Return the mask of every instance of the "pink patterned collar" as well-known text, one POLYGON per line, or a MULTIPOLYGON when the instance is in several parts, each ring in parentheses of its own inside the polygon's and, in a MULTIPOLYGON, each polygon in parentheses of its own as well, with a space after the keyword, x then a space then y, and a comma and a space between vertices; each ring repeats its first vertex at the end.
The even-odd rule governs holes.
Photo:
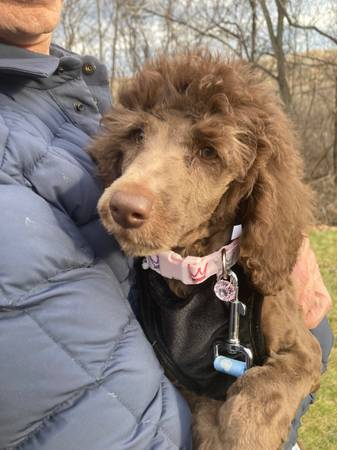
POLYGON ((235 225, 233 230, 230 244, 224 246, 217 251, 203 257, 188 256, 183 258, 178 254, 172 251, 163 252, 156 255, 152 255, 144 258, 142 268, 146 269, 150 268, 166 278, 179 280, 188 285, 200 284, 213 275, 221 276, 229 270, 238 261, 240 248, 239 241, 242 229, 241 225, 235 225))

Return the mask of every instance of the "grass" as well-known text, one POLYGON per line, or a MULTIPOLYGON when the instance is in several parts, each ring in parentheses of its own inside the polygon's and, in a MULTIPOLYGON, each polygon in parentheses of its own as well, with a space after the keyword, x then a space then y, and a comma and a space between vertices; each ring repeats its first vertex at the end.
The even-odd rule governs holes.
MULTIPOLYGON (((303 443, 307 450, 337 450, 337 347, 335 343, 330 359, 328 370, 323 376, 320 390, 318 392, 317 399, 303 419, 299 438, 303 443)), ((337 337, 337 308, 335 308, 337 300, 337 229, 327 229, 323 230, 317 229, 311 233, 310 239, 312 246, 315 251, 325 283, 333 299, 334 307, 329 316, 330 324, 336 337, 337 337)))

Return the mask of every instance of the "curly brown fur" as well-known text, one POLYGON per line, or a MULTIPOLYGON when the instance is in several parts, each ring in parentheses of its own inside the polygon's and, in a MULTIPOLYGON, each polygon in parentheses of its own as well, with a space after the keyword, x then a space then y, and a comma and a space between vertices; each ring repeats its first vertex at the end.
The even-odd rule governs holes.
MULTIPOLYGON (((305 328, 303 319, 294 299, 294 293, 289 276, 294 265, 304 232, 311 220, 311 193, 302 181, 302 164, 292 127, 270 86, 244 62, 227 62, 204 51, 197 51, 169 58, 161 57, 149 63, 120 90, 118 106, 103 120, 104 130, 90 149, 106 189, 99 203, 99 210, 104 226, 117 237, 123 249, 131 255, 147 255, 170 249, 185 255, 204 255, 216 250, 228 240, 231 227, 238 215, 243 226, 240 261, 253 283, 265 296, 263 311, 263 327, 269 358, 264 366, 251 369, 233 384, 224 403, 205 400, 193 401, 195 439, 199 449, 226 449, 277 450, 286 439, 290 423, 301 400, 318 386, 320 371, 320 351, 318 343, 305 328), (111 199, 117 192, 153 199, 150 216, 140 228, 125 228, 116 222, 111 212, 111 199)), ((189 290, 178 282, 171 282, 170 287, 183 297, 189 290)))

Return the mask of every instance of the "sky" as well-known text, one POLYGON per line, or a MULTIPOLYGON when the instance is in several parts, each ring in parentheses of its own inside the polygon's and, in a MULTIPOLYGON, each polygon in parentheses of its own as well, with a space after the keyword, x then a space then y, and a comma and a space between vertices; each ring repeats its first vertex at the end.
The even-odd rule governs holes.
MULTIPOLYGON (((298 17, 298 22, 304 25, 314 25, 337 37, 337 0, 292 0, 290 9, 292 17, 298 17)), ((91 28, 95 20, 95 0, 77 0, 78 8, 83 7, 84 14, 76 30, 76 42, 71 50, 81 53, 89 53, 99 56, 97 34, 91 28)), ((334 43, 314 32, 308 33, 297 29, 296 34, 296 51, 305 52, 307 48, 329 49, 337 47, 334 43)), ((112 35, 113 31, 111 14, 114 0, 101 0, 101 5, 107 5, 102 7, 102 19, 108 29, 104 42, 104 58, 109 68, 111 64, 112 35)), ((160 48, 164 39, 163 25, 156 19, 152 18, 145 21, 144 34, 150 43, 151 50, 160 48)), ((118 66, 126 73, 132 71, 125 43, 121 39, 118 43, 118 66)), ((190 14, 197 14, 199 9, 200 14, 207 15, 208 11, 207 5, 214 5, 216 0, 190 0, 190 8, 186 11, 190 14)), ((62 45, 65 45, 62 23, 55 35, 55 40, 62 45)), ((241 5, 239 0, 218 0, 224 9, 230 5, 241 5)), ((275 0, 266 0, 272 15, 276 16, 275 0)), ((135 43, 139 48, 140 55, 142 48, 142 36, 138 35, 135 43)), ((206 40, 207 45, 217 48, 222 45, 211 40, 206 40)), ((181 5, 189 0, 179 0, 181 5)), ((154 0, 148 0, 147 4, 151 5, 154 0)), ((190 34, 184 30, 184 37, 190 34)), ((124 22, 124 32, 128 30, 124 22)), ((249 0, 241 0, 242 3, 249 0)))

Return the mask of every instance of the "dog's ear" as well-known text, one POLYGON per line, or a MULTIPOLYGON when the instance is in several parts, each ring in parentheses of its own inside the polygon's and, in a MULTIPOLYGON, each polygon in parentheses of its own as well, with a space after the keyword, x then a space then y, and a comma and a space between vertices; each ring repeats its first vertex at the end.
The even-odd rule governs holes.
POLYGON ((120 165, 120 154, 115 146, 116 142, 114 130, 117 129, 116 124, 118 112, 114 109, 101 120, 101 128, 97 136, 87 149, 88 153, 96 164, 99 179, 100 179, 105 187, 109 186, 119 175, 120 165))
POLYGON ((271 102, 268 112, 255 128, 256 140, 256 158, 248 172, 245 182, 241 186, 240 214, 243 227, 243 234, 241 240, 241 260, 251 277, 253 284, 265 294, 274 293, 285 285, 296 261, 297 255, 303 239, 303 235, 312 221, 312 195, 310 190, 302 181, 302 162, 298 150, 298 145, 289 121, 279 106, 271 102))
POLYGON ((139 128, 143 121, 141 114, 127 109, 120 105, 117 105, 102 119, 100 132, 89 146, 87 150, 97 167, 98 175, 104 186, 106 187, 113 183, 121 174, 123 158, 123 153, 122 149, 126 146, 128 137, 133 130, 139 128))

